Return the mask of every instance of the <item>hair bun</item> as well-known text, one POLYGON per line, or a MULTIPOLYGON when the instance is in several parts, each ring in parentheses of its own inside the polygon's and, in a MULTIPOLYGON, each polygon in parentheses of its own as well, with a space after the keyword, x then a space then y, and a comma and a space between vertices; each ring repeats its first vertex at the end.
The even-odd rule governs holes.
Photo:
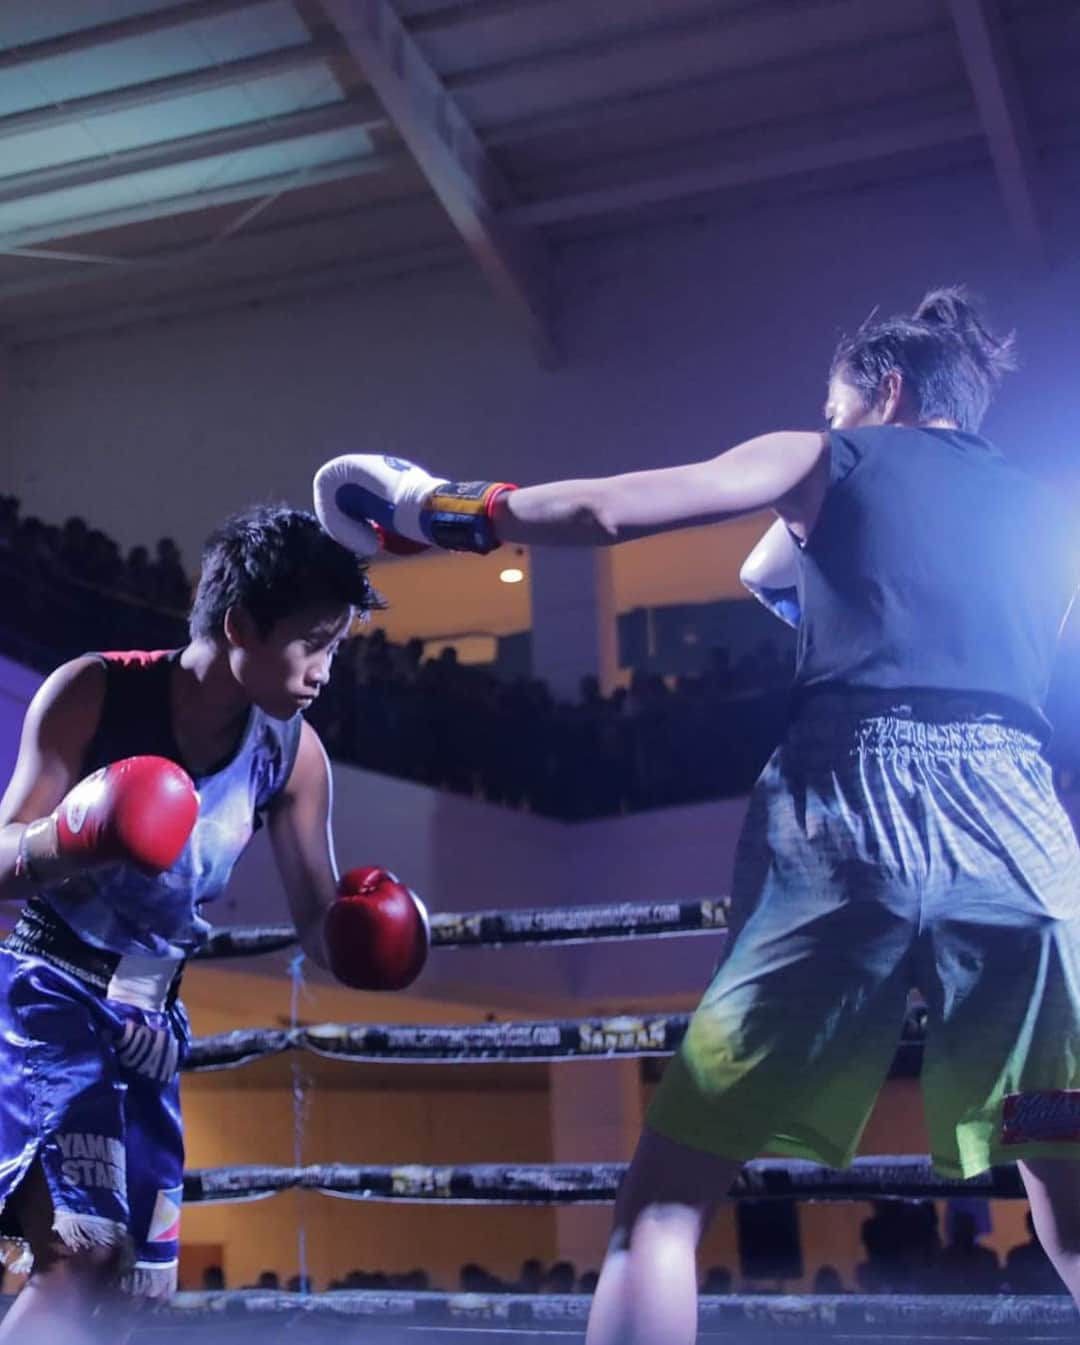
POLYGON ((1016 367, 1014 334, 1010 333, 1000 338, 991 333, 984 323, 965 286, 957 285, 932 290, 925 295, 913 314, 914 320, 926 325, 948 329, 963 342, 977 362, 994 381, 1016 367))

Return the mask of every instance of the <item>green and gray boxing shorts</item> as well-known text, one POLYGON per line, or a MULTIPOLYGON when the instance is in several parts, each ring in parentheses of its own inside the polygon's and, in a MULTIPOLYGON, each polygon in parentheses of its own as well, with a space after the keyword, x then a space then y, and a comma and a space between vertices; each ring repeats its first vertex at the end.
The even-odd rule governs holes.
POLYGON ((650 1106, 648 1125, 678 1142, 740 1161, 769 1152, 843 1166, 850 1162, 895 1052, 910 988, 921 990, 930 1011, 921 1085, 934 1165, 945 1174, 971 1176, 994 1164, 1039 1157, 1080 1158, 1080 851, 1036 738, 992 715, 930 722, 896 711, 862 718, 829 699, 801 713, 754 788, 737 853, 732 898, 732 927, 724 957, 650 1106))

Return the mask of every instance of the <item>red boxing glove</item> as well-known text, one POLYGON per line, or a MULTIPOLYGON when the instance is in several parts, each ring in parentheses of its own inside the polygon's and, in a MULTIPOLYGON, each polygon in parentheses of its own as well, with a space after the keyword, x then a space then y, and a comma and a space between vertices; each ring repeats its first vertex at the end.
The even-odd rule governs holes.
POLYGON ((74 787, 50 816, 31 822, 24 831, 19 852, 19 870, 38 883, 58 882, 80 871, 112 863, 130 863, 151 876, 171 868, 182 852, 198 817, 199 798, 191 780, 182 768, 168 759, 149 755, 123 759, 91 774, 74 787))
POLYGON ((325 915, 324 938, 330 970, 339 981, 355 990, 402 990, 416 979, 425 963, 430 941, 428 914, 422 901, 392 874, 381 868, 361 867, 343 874, 338 886, 339 897, 325 915))

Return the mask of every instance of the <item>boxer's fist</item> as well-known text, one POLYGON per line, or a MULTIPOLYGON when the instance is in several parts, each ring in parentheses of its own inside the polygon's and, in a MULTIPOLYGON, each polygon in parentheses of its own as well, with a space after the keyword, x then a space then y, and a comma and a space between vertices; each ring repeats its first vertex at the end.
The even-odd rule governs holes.
POLYGON ((429 922, 424 904, 392 874, 382 868, 356 868, 343 875, 338 885, 338 898, 325 914, 324 939, 329 969, 344 985, 363 990, 400 990, 416 979, 426 960, 429 943, 429 922))
MULTIPOLYGON (((394 529, 394 505, 369 488, 369 474, 353 465, 365 462, 379 463, 398 460, 347 454, 327 462, 317 472, 313 482, 315 512, 324 529, 336 540, 361 557, 369 558, 381 549, 393 554, 415 554, 430 548, 427 542, 410 538, 394 529)), ((436 484, 435 480, 416 468, 422 476, 421 492, 429 493, 425 483, 436 484)))
POLYGON ((341 543, 370 556, 380 540, 388 551, 407 552, 432 544, 447 549, 485 553, 499 546, 491 516, 496 499, 513 486, 498 482, 451 482, 432 476, 422 468, 401 459, 377 455, 345 455, 324 464, 315 477, 315 511, 325 529, 341 543))
POLYGON ((790 626, 797 627, 802 619, 798 593, 798 584, 800 559, 798 546, 783 519, 777 519, 759 541, 747 557, 740 570, 740 579, 745 588, 776 616, 790 626))
POLYGON ((30 878, 43 883, 59 881, 85 869, 116 863, 129 863, 151 875, 170 869, 182 852, 198 817, 199 797, 189 776, 175 762, 156 756, 136 756, 116 762, 81 780, 65 797, 53 813, 26 826, 20 847, 20 863, 30 878))

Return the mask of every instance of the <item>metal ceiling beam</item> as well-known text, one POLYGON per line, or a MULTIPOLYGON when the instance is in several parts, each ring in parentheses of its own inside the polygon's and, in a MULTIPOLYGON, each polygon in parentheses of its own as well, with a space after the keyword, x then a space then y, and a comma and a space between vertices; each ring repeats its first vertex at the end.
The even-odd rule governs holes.
MULTIPOLYGON (((653 2, 656 16, 604 27, 598 31, 563 36, 553 45, 527 50, 447 73, 443 82, 454 93, 483 92, 492 82, 549 71, 557 88, 559 75, 569 65, 635 53, 647 57, 659 75, 671 74, 672 57, 658 55, 658 45, 671 40, 696 42, 711 54, 713 79, 723 79, 782 59, 824 60, 848 44, 860 47, 917 36, 932 41, 949 37, 950 25, 947 16, 919 19, 920 10, 900 5, 868 5, 865 0, 802 0, 789 4, 795 16, 792 25, 777 21, 776 4, 763 0, 740 0, 728 7, 711 0, 679 0, 678 5, 653 2), (778 43, 787 55, 776 57, 778 43)), ((424 27, 422 23, 409 20, 410 31, 424 27)))
MULTIPOLYGON (((72 287, 88 288, 106 280, 106 271, 121 269, 131 273, 181 267, 190 263, 203 263, 211 253, 246 251, 266 243, 278 245, 282 255, 302 255, 308 248, 311 231, 324 224, 339 229, 355 224, 382 223, 387 215, 406 218, 421 208, 436 212, 427 190, 379 200, 351 210, 320 215, 307 215, 245 234, 239 245, 235 235, 210 229, 188 242, 131 255, 78 252, 58 246, 44 247, 0 245, 0 255, 84 264, 30 279, 0 283, 0 303, 72 287)), ((403 222, 390 228, 404 230, 403 222)))
POLYGON ((837 138, 829 142, 741 161, 720 163, 705 169, 654 177, 582 192, 572 193, 510 208, 506 213, 517 223, 534 226, 554 225, 693 197, 713 192, 886 157, 895 154, 981 138, 981 124, 975 114, 962 113, 904 127, 900 130, 837 138))
MULTIPOLYGON (((763 81, 776 81, 783 89, 794 75, 806 76, 808 68, 804 53, 774 61, 766 61, 724 72, 722 87, 716 73, 688 80, 678 78, 673 70, 670 82, 616 94, 597 92, 597 96, 544 111, 535 111, 477 123, 488 149, 514 151, 521 144, 568 132, 585 137, 595 128, 662 117, 669 101, 712 93, 720 107, 730 103, 750 112, 752 125, 787 117, 768 100, 764 112, 760 92, 763 81)), ((853 60, 868 63, 869 68, 886 59, 925 61, 925 32, 902 38, 892 37, 868 44, 862 36, 831 47, 813 63, 814 79, 842 79, 846 68, 853 60)), ((948 81, 952 83, 952 58, 948 62, 948 81)))
POLYGON ((385 116, 372 99, 366 104, 342 102, 186 136, 68 163, 50 166, 0 178, 0 204, 39 195, 209 158, 351 127, 364 128, 385 123, 385 116))
MULTIPOLYGON (((560 34, 553 45, 505 56, 483 64, 472 65, 445 75, 445 84, 453 91, 474 89, 494 80, 562 65, 635 49, 648 50, 664 39, 683 37, 693 38, 732 29, 738 34, 747 23, 759 28, 776 22, 775 17, 762 13, 759 0, 747 0, 733 9, 718 8, 715 0, 683 0, 678 6, 657 6, 656 16, 608 26, 597 32, 560 34)), ((410 20, 410 31, 438 30, 438 14, 410 20)), ((842 4, 845 0, 813 0, 820 8, 842 4)), ((738 51, 737 43, 733 42, 728 49, 738 51)))
POLYGON ((126 39, 135 38, 256 7, 266 0, 190 0, 170 8, 141 14, 69 32, 20 46, 10 46, 0 51, 0 72, 35 62, 79 52, 126 39))
POLYGON ((322 39, 224 63, 185 73, 123 86, 83 97, 66 100, 0 117, 0 138, 29 133, 121 111, 139 108, 171 99, 198 94, 239 83, 323 65, 340 49, 341 43, 322 39))
POLYGON ((998 183, 1016 239, 1030 259, 1042 264, 1046 261, 1045 237, 1038 207, 1036 157, 1012 61, 1006 49, 998 0, 950 0, 950 8, 962 55, 996 171, 998 183))
POLYGON ((432 10, 410 16, 407 21, 410 32, 442 31, 463 25, 511 16, 531 7, 535 7, 534 0, 462 0, 432 10))
POLYGON ((387 0, 322 0, 322 7, 333 22, 386 109, 391 120, 482 270, 523 324, 542 358, 550 363, 558 358, 552 324, 552 290, 545 246, 528 227, 507 218, 503 208, 512 201, 511 193, 475 132, 387 0))
POLYGON ((52 240, 65 239, 124 227, 149 220, 256 199, 261 196, 295 191, 324 183, 390 170, 407 161, 402 153, 381 152, 348 157, 292 173, 278 174, 248 181, 136 204, 132 206, 0 232, 0 255, 52 240))
POLYGON ((123 259, 106 255, 59 249, 47 249, 28 246, 24 247, 11 247, 4 250, 4 254, 23 258, 56 262, 73 262, 88 265, 113 267, 124 264, 123 259))
POLYGON ((320 267, 279 268, 274 276, 229 284, 189 287, 171 294, 153 296, 143 301, 110 307, 101 305, 73 313, 6 322, 0 329, 0 341, 8 340, 12 347, 148 322, 157 322, 257 303, 262 304, 329 290, 336 293, 353 286, 465 265, 467 260, 458 242, 417 246, 400 252, 336 262, 320 267))

